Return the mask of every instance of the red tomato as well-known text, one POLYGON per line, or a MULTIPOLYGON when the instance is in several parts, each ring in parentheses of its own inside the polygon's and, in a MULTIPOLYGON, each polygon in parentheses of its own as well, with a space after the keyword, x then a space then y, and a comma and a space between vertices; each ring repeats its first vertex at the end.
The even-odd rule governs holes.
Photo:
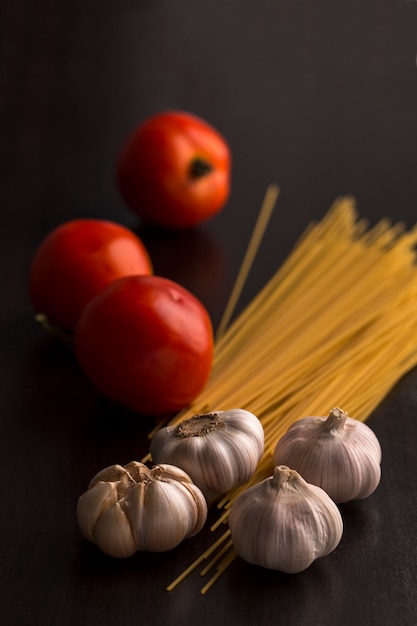
POLYGON ((127 205, 146 222, 175 229, 192 227, 212 217, 222 209, 229 196, 231 159, 228 145, 219 132, 200 118, 184 112, 168 111, 154 116, 139 125, 129 137, 123 147, 117 163, 117 180, 120 191, 127 205))
POLYGON ((83 311, 75 332, 75 350, 80 366, 97 390, 107 397, 138 413, 152 415, 167 413, 178 410, 189 404, 199 393, 205 385, 210 373, 213 356, 213 341, 211 321, 205 308, 199 300, 183 287, 168 279, 156 276, 132 276, 117 280, 107 287, 90 302, 83 311))
POLYGON ((152 266, 147 250, 139 238, 127 228, 113 222, 93 219, 79 219, 62 224, 47 235, 36 251, 31 264, 29 278, 29 290, 32 303, 36 312, 46 315, 49 323, 72 332, 82 311, 89 300, 115 279, 132 274, 152 274, 152 266))

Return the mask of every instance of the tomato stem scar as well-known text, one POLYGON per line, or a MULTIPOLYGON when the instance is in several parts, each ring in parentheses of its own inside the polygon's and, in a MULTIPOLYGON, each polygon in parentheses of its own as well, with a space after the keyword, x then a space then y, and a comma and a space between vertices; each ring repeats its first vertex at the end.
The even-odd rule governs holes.
POLYGON ((208 162, 201 158, 197 157, 193 159, 190 165, 189 173, 193 179, 197 179, 202 177, 213 171, 213 166, 208 162))

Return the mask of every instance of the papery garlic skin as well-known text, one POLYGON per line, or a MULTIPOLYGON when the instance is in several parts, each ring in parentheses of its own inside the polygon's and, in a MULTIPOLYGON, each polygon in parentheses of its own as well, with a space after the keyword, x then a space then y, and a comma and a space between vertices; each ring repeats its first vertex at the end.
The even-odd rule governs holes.
POLYGON ((314 560, 327 555, 335 549, 341 540, 343 532, 343 522, 338 508, 328 495, 319 487, 309 484, 295 471, 285 466, 276 466, 272 476, 247 489, 236 499, 231 508, 228 521, 234 548, 240 557, 253 564, 287 573, 298 573, 309 567, 314 560))
POLYGON ((172 549, 185 539, 198 533, 205 523, 207 516, 207 504, 203 494, 182 469, 166 464, 157 465, 150 469, 141 463, 133 462, 125 466, 113 465, 99 472, 91 481, 87 491, 80 496, 77 505, 77 520, 83 535, 98 546, 107 555, 117 558, 126 558, 138 551, 150 551, 159 552, 172 549))
POLYGON ((308 417, 302 418, 293 423, 277 444, 274 451, 274 465, 285 464, 298 471, 308 482, 319 486, 325 490, 335 502, 340 503, 367 497, 377 488, 381 477, 381 447, 375 434, 367 425, 350 417, 339 408, 333 408, 327 417, 308 417))
POLYGON ((209 502, 233 488, 244 483, 253 475, 264 450, 264 431, 260 420, 250 412, 242 409, 227 410, 193 416, 177 425, 161 428, 154 436, 150 445, 151 455, 155 463, 170 463, 184 469, 191 477, 193 481, 203 492, 209 502))

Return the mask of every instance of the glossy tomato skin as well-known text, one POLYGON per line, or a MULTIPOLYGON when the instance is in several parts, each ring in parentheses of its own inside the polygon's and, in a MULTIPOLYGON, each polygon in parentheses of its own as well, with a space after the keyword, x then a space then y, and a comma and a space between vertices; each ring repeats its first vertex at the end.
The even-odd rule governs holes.
POLYGON ((185 112, 175 111, 167 111, 151 117, 137 127, 127 139, 118 158, 116 174, 119 189, 127 205, 146 222, 173 229, 189 228, 209 219, 219 212, 225 204, 230 194, 231 158, 229 146, 221 134, 204 120, 185 112))
POLYGON ((49 323, 70 332, 74 331, 78 319, 87 302, 111 282, 123 276, 134 274, 152 274, 152 264, 146 248, 140 239, 129 229, 112 221, 93 219, 78 219, 66 222, 49 233, 41 243, 35 253, 31 263, 29 275, 29 289, 31 301, 36 312, 46 315, 49 323))
POLYGON ((74 340, 76 356, 82 369, 99 392, 139 414, 153 415, 164 414, 179 410, 190 403, 204 387, 210 374, 213 355, 213 338, 211 321, 203 304, 188 291, 173 281, 157 276, 133 276, 120 279, 108 286, 86 306, 77 325, 74 340))

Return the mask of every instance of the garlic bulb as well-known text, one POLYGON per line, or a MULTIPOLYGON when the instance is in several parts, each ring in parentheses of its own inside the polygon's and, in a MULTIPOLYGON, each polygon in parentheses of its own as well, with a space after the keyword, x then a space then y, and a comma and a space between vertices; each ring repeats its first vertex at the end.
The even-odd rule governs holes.
POLYGON ((169 550, 175 547, 184 539, 198 533, 204 525, 207 515, 207 505, 203 494, 192 482, 190 477, 181 469, 170 465, 158 465, 150 469, 141 463, 133 461, 125 466, 113 465, 99 472, 91 481, 86 492, 80 496, 77 506, 77 520, 83 535, 98 546, 104 553, 117 558, 129 557, 138 550, 159 552, 169 550))
POLYGON ((228 521, 234 548, 241 558, 253 564, 287 573, 296 573, 304 570, 317 558, 325 556, 335 549, 341 540, 343 529, 343 522, 337 506, 321 488, 307 483, 297 472, 285 466, 276 466, 272 476, 249 488, 236 499, 231 508, 228 521))
POLYGON ((170 463, 179 466, 190 475, 193 481, 203 492, 209 502, 246 481, 252 476, 263 453, 264 447, 264 431, 260 420, 250 412, 242 409, 232 409, 232 410, 196 415, 182 422, 178 425, 161 428, 151 440, 150 450, 153 461, 159 463, 170 463))
POLYGON ((285 464, 296 470, 310 483, 320 486, 331 496, 334 501, 340 503, 355 499, 363 499, 372 493, 379 484, 381 475, 381 447, 374 433, 366 424, 351 418, 339 408, 333 408, 327 417, 305 417, 294 422, 276 445, 274 453, 274 465, 285 464))

